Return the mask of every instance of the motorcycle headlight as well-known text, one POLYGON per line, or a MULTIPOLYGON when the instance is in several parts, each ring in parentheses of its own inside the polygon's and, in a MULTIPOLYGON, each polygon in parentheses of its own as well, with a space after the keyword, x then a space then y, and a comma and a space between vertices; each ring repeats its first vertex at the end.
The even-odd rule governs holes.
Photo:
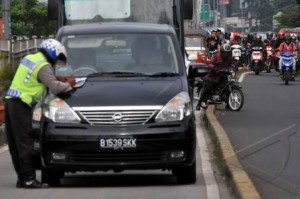
POLYGON ((158 114, 155 119, 156 122, 165 122, 176 121, 180 121, 184 119, 184 117, 188 116, 192 114, 192 107, 191 100, 188 93, 184 92, 181 92, 171 99, 162 109, 158 114))
POLYGON ((78 123, 82 120, 79 117, 69 105, 63 100, 53 95, 47 98, 45 102, 44 116, 50 119, 54 122, 61 123, 78 123))

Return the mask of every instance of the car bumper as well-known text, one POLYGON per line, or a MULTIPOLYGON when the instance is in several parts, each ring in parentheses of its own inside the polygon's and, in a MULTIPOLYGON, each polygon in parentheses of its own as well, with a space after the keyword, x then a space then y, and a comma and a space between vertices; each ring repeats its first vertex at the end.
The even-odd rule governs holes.
POLYGON ((86 171, 109 170, 140 169, 170 169, 192 165, 195 161, 196 136, 194 119, 192 118, 180 124, 175 123, 164 125, 150 125, 128 126, 124 127, 120 126, 101 126, 79 125, 59 125, 52 123, 46 124, 47 128, 44 133, 41 146, 43 165, 48 168, 52 168, 67 171, 86 171), (105 138, 131 138, 136 140, 136 147, 126 148, 127 147, 101 148, 100 144, 100 140, 105 138))

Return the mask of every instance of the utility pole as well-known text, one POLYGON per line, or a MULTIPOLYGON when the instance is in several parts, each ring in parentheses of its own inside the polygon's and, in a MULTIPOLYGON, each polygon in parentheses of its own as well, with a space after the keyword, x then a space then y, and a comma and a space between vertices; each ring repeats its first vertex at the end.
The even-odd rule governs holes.
POLYGON ((10 39, 11 35, 11 26, 10 9, 10 1, 12 0, 2 0, 2 5, 3 11, 2 9, 3 14, 2 14, 4 29, 4 39, 6 40, 10 39))

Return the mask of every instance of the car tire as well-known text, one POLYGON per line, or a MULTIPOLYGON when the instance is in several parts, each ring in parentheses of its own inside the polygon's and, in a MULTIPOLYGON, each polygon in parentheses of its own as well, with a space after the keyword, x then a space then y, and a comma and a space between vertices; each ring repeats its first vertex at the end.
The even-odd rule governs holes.
POLYGON ((195 162, 190 166, 177 168, 172 170, 173 173, 176 177, 179 184, 192 184, 196 182, 196 162, 195 162))
POLYGON ((65 172, 56 171, 51 169, 45 168, 43 167, 41 170, 41 175, 42 183, 47 183, 49 186, 54 187, 60 186, 60 178, 63 177, 64 173, 65 172))

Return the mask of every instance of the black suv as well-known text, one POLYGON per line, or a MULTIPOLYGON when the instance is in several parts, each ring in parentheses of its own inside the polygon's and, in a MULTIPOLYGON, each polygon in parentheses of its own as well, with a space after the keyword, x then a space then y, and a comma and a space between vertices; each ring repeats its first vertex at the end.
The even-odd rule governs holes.
POLYGON ((193 112, 184 62, 174 29, 167 25, 130 23, 101 23, 93 24, 76 25, 61 27, 56 38, 63 43, 68 53, 68 66, 57 65, 55 71, 58 76, 75 76, 78 88, 69 93, 55 96, 49 92, 34 111, 34 127, 40 134, 40 149, 42 161, 42 181, 54 186, 60 184, 60 179, 66 172, 87 171, 105 171, 109 170, 120 171, 127 169, 158 169, 171 170, 179 183, 194 183, 196 179, 196 161, 195 157, 196 137, 195 117, 193 112))

